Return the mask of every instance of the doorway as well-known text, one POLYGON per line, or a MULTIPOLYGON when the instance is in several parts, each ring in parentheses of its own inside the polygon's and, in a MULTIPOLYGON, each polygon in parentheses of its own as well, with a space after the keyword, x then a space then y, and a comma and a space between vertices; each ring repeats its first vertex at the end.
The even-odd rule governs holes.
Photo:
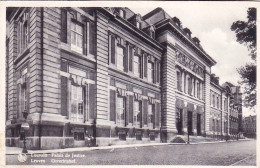
POLYGON ((176 116, 177 121, 176 125, 177 127, 178 134, 181 135, 183 134, 183 109, 177 109, 177 118, 176 116))
POLYGON ((188 111, 188 115, 187 118, 188 116, 188 121, 187 125, 188 129, 188 134, 191 135, 193 134, 192 125, 192 111, 188 111))
POLYGON ((197 135, 200 136, 201 134, 201 114, 197 114, 197 135))

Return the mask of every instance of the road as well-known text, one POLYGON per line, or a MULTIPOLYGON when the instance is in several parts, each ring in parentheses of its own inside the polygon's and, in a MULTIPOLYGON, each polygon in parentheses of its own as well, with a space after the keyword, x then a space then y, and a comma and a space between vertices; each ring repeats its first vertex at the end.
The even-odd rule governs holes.
POLYGON ((111 150, 111 149, 80 152, 66 153, 54 154, 56 155, 47 154, 42 157, 35 155, 36 156, 28 155, 27 161, 23 163, 18 162, 17 155, 7 155, 6 157, 7 165, 19 164, 22 165, 28 164, 45 165, 84 165, 216 165, 220 166, 237 165, 243 165, 256 166, 256 143, 255 139, 250 141, 241 141, 207 144, 185 145, 171 145, 155 146, 123 148, 111 150))

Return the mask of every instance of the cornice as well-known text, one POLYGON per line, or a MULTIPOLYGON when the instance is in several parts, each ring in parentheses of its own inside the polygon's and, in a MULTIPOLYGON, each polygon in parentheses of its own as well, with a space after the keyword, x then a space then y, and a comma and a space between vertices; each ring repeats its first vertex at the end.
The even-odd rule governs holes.
POLYGON ((141 38, 142 38, 143 41, 147 42, 153 46, 154 47, 161 51, 165 50, 164 49, 164 47, 159 43, 155 40, 150 37, 150 36, 146 34, 142 31, 137 28, 132 24, 119 16, 114 14, 106 9, 104 8, 100 8, 100 11, 108 17, 113 21, 117 22, 129 31, 141 38))
POLYGON ((168 27, 172 30, 177 32, 179 34, 177 34, 182 41, 188 42, 188 44, 189 44, 191 48, 195 49, 195 51, 199 52, 199 55, 201 55, 205 58, 206 58, 210 65, 212 66, 216 64, 216 61, 212 58, 202 49, 198 47, 195 43, 196 42, 193 42, 191 38, 187 37, 182 30, 173 24, 170 20, 171 19, 167 19, 165 20, 155 24, 156 29, 158 30, 164 28, 168 29, 168 27))

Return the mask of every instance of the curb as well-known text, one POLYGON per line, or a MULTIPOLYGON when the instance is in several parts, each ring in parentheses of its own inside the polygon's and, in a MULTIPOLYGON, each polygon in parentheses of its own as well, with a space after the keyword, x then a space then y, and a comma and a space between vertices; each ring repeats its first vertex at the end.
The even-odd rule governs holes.
MULTIPOLYGON (((151 144, 140 144, 126 145, 108 146, 94 147, 90 147, 72 148, 61 149, 49 150, 28 150, 28 154, 48 154, 53 153, 70 152, 88 151, 101 150, 114 149, 125 148, 138 147, 155 146, 159 146, 168 145, 171 143, 153 143, 151 144)), ((19 154, 22 152, 20 151, 14 151, 12 152, 6 153, 6 155, 10 155, 19 154)))
MULTIPOLYGON (((48 154, 52 153, 71 152, 75 152, 86 151, 103 150, 114 149, 139 147, 154 146, 173 145, 187 145, 189 144, 185 143, 151 143, 147 144, 139 144, 123 145, 107 146, 93 147, 89 147, 71 148, 62 149, 48 150, 28 150, 28 154, 48 154)), ((220 143, 229 142, 233 142, 238 140, 229 140, 227 141, 223 141, 205 142, 191 143, 188 145, 192 145, 207 144, 220 143)), ((19 151, 13 151, 7 152, 6 150, 6 155, 11 155, 20 154, 22 150, 23 149, 19 148, 19 151)), ((250 139, 242 139, 238 141, 250 141, 250 139)))

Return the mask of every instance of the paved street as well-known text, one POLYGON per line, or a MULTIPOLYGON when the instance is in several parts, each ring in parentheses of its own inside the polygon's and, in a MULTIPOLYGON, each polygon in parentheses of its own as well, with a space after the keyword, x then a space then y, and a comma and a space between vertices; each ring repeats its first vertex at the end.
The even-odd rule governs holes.
POLYGON ((46 154, 42 155, 42 157, 38 154, 32 155, 28 155, 27 162, 21 163, 17 160, 17 155, 6 155, 7 164, 33 164, 42 165, 40 164, 65 165, 69 164, 92 165, 221 165, 225 166, 232 165, 241 165, 256 166, 256 143, 255 139, 250 141, 241 141, 207 144, 185 145, 167 145, 159 146, 135 147, 119 149, 110 150, 99 150, 80 152, 67 153, 53 154, 46 154))

